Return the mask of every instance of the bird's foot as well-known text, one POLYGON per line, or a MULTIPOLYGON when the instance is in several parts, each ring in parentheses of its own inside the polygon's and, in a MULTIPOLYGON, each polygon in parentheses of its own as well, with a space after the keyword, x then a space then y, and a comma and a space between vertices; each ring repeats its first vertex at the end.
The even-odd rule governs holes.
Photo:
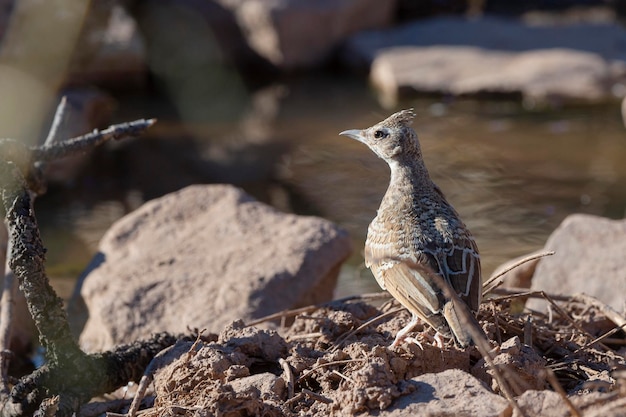
POLYGON ((445 344, 445 340, 443 335, 441 333, 437 332, 433 338, 433 345, 439 348, 440 349, 444 349, 445 344))
POLYGON ((422 343, 425 341, 429 344, 442 350, 445 348, 446 340, 445 336, 438 332, 434 336, 427 330, 419 333, 418 334, 422 341, 421 343, 416 337, 408 336, 406 333, 402 334, 398 334, 395 339, 391 346, 398 346, 403 343, 410 344, 414 344, 418 346, 421 350, 424 350, 422 343))
MULTIPOLYGON (((396 334, 394 341, 391 346, 397 347, 404 341, 407 339, 408 332, 409 334, 417 324, 419 320, 418 316, 413 316, 410 322, 396 334)), ((412 337, 411 339, 415 340, 416 344, 421 347, 421 344, 414 339, 412 337)))
POLYGON ((408 344, 412 343, 416 345, 423 351, 424 349, 422 344, 417 338, 411 337, 406 337, 404 341, 408 344))
POLYGON ((390 345, 394 347, 395 347, 399 346, 404 343, 407 344, 414 344, 418 346, 421 350, 424 350, 423 347, 422 343, 415 338, 416 337, 411 337, 406 334, 401 334, 399 333, 394 340, 394 342, 390 345))

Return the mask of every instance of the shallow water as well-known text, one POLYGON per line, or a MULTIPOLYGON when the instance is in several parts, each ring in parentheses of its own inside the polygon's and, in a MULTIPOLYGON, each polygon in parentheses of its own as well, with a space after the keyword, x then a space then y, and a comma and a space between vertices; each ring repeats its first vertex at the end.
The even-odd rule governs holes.
MULTIPOLYGON (((348 229, 354 241, 355 253, 343 270, 337 296, 379 289, 368 271, 363 268, 361 253, 368 223, 374 216, 390 177, 386 164, 358 142, 337 135, 341 130, 369 127, 397 109, 382 110, 372 92, 360 80, 333 77, 299 80, 256 99, 256 116, 246 118, 245 129, 237 117, 242 110, 236 107, 219 122, 190 121, 185 132, 212 167, 194 178, 186 167, 171 161, 166 169, 152 164, 153 169, 179 179, 170 181, 160 172, 155 184, 120 180, 119 176, 133 176, 113 163, 101 168, 92 167, 88 179, 90 191, 86 197, 84 185, 42 197, 37 206, 49 259, 48 268, 57 288, 66 297, 73 281, 95 251, 98 240, 112 222, 148 199, 188 182, 234 181, 260 198, 286 210, 325 217, 348 229), (119 192, 98 194, 99 187, 111 188, 110 183, 119 184, 119 192)), ((619 104, 554 110, 530 110, 512 101, 485 102, 432 98, 403 102, 402 108, 413 107, 418 115, 414 124, 419 135, 426 163, 434 181, 439 185, 475 235, 481 252, 484 275, 488 275, 499 263, 542 247, 549 234, 570 213, 587 213, 622 219, 626 211, 626 134, 620 118, 619 104)), ((161 128, 154 134, 170 137, 172 146, 189 146, 189 142, 175 139, 183 134, 179 113, 153 99, 126 98, 121 101, 117 119, 159 116, 161 128)), ((149 137, 143 141, 153 154, 155 142, 149 137)), ((140 142, 135 140, 133 152, 143 154, 140 142)), ((243 101, 243 109, 253 101, 243 101)))

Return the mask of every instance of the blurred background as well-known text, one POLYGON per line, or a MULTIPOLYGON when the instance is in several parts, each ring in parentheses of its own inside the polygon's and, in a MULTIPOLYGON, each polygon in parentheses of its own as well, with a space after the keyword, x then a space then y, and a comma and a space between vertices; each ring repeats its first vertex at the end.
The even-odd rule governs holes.
POLYGON ((415 122, 429 171, 477 237, 486 276, 501 262, 543 247, 546 238, 568 214, 579 212, 623 219, 626 209, 626 134, 619 105, 626 92, 626 33, 622 24, 626 1, 566 0, 507 1, 501 0, 148 0, 126 1, 42 0, 0 0, 0 135, 35 144, 45 137, 60 97, 67 96, 70 121, 63 126, 67 138, 115 123, 156 116, 158 124, 142 137, 108 144, 80 158, 61 161, 48 167, 49 192, 37 200, 36 209, 48 255, 47 269, 62 297, 68 297, 75 280, 97 250, 98 241, 113 222, 146 201, 195 183, 232 183, 282 211, 326 217, 349 230, 356 251, 342 272, 337 297, 379 289, 363 264, 362 251, 368 223, 373 219, 389 179, 388 167, 363 145, 337 135, 341 130, 369 127, 398 109, 413 107, 418 115, 415 122))

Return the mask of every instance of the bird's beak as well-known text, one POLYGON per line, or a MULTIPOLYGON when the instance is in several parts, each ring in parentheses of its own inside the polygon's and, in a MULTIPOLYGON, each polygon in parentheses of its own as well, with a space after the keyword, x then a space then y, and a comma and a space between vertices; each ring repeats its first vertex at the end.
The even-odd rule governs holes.
POLYGON ((354 129, 350 130, 342 131, 339 135, 347 136, 358 141, 363 142, 363 138, 362 131, 357 129, 354 129))

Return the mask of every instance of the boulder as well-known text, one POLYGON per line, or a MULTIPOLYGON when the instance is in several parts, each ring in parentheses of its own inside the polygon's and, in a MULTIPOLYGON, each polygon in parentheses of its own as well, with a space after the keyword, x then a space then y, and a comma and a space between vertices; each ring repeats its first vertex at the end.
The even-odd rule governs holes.
MULTIPOLYGON (((624 254, 626 253, 626 220, 614 220, 586 214, 575 214, 567 217, 547 240, 544 249, 556 252, 553 256, 545 257, 540 260, 533 276, 531 289, 566 295, 583 293, 596 297, 619 311, 623 310, 626 299, 626 263, 624 254)), ((545 304, 544 300, 532 299, 528 301, 528 307, 536 309, 544 308, 545 304)))
POLYGON ((392 22, 395 10, 395 0, 380 1, 375 0, 280 0, 219 0, 233 11, 252 49, 282 70, 292 70, 319 65, 328 59, 336 46, 348 36, 361 30, 383 28, 392 22))
POLYGON ((527 99, 538 101, 600 101, 610 97, 610 91, 604 83, 609 82, 610 64, 597 54, 565 49, 546 49, 517 53, 493 51, 472 47, 433 46, 416 48, 391 48, 380 53, 374 60, 370 74, 371 82, 380 90, 383 97, 391 103, 397 100, 408 90, 458 95, 500 94, 505 95, 522 95, 527 99))
POLYGON ((155 332, 188 333, 190 328, 206 329, 211 332, 219 332, 226 325, 237 319, 250 320, 283 310, 331 300, 341 264, 351 253, 351 243, 346 232, 324 219, 282 213, 257 201, 237 188, 226 185, 192 186, 149 202, 115 223, 101 240, 98 253, 80 280, 70 303, 70 315, 76 332, 84 325, 79 343, 88 351, 104 350, 118 344, 146 337, 155 332))
POLYGON ((419 21, 387 31, 373 31, 355 35, 345 45, 343 57, 348 66, 370 67, 370 80, 381 92, 383 101, 392 105, 409 91, 463 95, 497 94, 520 95, 532 102, 552 101, 567 102, 596 102, 613 98, 612 86, 623 83, 626 76, 626 46, 626 31, 618 25, 581 23, 568 25, 548 26, 529 25, 523 22, 490 17, 478 19, 465 19, 458 17, 446 17, 419 21))
POLYGON ((508 405, 505 399, 489 391, 478 379, 463 371, 456 369, 452 369, 436 374, 431 373, 422 375, 408 381, 417 388, 410 394, 401 397, 394 401, 392 405, 378 414, 381 417, 424 416, 440 417, 465 416, 487 417, 491 416, 495 417, 501 415, 508 405))

